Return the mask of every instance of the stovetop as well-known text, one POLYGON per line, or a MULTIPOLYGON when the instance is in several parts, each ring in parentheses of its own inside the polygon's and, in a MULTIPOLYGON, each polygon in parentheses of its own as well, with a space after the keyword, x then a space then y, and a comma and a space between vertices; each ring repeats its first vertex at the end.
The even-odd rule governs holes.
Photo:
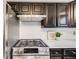
POLYGON ((21 39, 21 41, 20 39, 16 45, 13 46, 18 47, 49 47, 40 39, 21 39))

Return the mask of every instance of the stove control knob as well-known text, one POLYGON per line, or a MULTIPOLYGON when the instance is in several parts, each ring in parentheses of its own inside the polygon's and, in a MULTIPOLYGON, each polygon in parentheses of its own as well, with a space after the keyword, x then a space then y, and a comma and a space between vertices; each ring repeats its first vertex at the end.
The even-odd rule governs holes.
POLYGON ((19 49, 19 54, 22 54, 23 53, 23 49, 19 49))
POLYGON ((19 50, 18 49, 14 49, 13 52, 13 54, 18 54, 19 52, 19 50))
POLYGON ((55 54, 59 54, 59 52, 55 52, 55 54))
POLYGON ((19 54, 22 54, 23 52, 24 51, 19 51, 19 54))

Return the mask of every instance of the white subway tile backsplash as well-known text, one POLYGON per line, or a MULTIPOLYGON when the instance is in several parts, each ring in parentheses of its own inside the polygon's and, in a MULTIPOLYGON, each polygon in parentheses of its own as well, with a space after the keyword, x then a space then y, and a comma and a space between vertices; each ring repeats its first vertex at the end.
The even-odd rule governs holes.
POLYGON ((40 38, 41 36, 41 31, 42 33, 41 29, 42 30, 40 25, 42 24, 39 22, 21 22, 20 25, 20 39, 26 39, 30 38, 28 39, 32 38, 30 39, 36 38, 40 38))
POLYGON ((20 39, 34 39, 41 38, 43 40, 50 40, 46 37, 48 37, 48 32, 59 32, 63 34, 63 36, 62 34, 60 38, 63 39, 76 39, 75 35, 73 35, 73 31, 77 30, 74 28, 41 28, 41 23, 39 22, 21 22, 20 25, 20 39))

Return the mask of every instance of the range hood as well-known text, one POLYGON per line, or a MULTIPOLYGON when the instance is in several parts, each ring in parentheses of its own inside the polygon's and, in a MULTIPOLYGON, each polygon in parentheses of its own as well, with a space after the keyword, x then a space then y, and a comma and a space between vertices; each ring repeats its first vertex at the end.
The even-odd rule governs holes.
POLYGON ((20 21, 24 21, 22 22, 29 21, 30 22, 35 21, 36 22, 44 20, 47 16, 45 15, 17 15, 18 18, 19 16, 20 21))

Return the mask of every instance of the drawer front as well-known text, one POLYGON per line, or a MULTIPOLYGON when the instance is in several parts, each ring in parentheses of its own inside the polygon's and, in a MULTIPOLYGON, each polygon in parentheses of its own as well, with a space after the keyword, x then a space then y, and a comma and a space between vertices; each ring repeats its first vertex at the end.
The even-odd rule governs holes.
POLYGON ((65 49, 64 51, 64 55, 67 56, 76 56, 76 50, 74 49, 65 49))
POLYGON ((36 56, 36 59, 50 59, 50 56, 36 56))
POLYGON ((64 59, 76 59, 76 57, 64 57, 64 59))
POLYGON ((58 57, 62 56, 62 49, 51 49, 50 52, 51 56, 60 56, 58 57))
POLYGON ((52 57, 49 59, 63 59, 60 57, 52 57))

